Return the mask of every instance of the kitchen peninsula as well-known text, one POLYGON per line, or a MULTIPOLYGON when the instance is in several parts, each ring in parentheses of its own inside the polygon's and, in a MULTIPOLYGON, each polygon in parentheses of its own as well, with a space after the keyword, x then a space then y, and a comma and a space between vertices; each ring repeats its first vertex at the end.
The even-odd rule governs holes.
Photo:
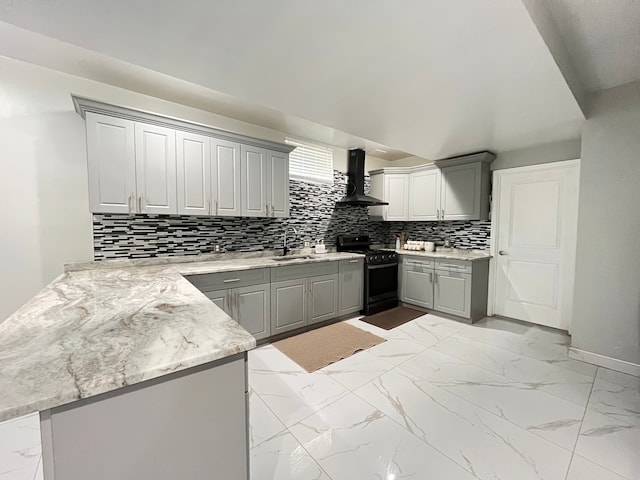
POLYGON ((255 347, 256 339, 182 276, 320 262, 358 257, 350 254, 331 254, 279 262, 270 257, 222 259, 221 255, 101 262, 72 266, 0 325, 0 421, 40 411, 45 480, 111 479, 115 478, 194 479, 211 478, 211 471, 221 478, 248 478, 248 429, 246 352, 255 347))

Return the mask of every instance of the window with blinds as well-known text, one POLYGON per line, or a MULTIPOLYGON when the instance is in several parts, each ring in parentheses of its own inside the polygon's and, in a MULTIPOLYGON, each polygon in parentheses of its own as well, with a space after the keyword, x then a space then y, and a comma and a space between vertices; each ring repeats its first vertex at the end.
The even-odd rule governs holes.
POLYGON ((309 182, 333 184, 333 152, 330 148, 302 141, 286 138, 284 143, 297 147, 290 153, 289 160, 289 168, 290 178, 309 182))

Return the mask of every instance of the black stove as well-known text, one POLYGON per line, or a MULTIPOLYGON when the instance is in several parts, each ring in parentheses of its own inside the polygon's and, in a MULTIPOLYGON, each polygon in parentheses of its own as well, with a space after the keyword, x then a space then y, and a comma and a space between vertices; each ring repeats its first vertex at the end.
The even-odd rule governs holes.
POLYGON ((346 236, 338 235, 336 243, 338 251, 365 254, 364 289, 364 305, 362 314, 369 315, 398 306, 397 290, 398 286, 398 256, 394 251, 376 250, 372 249, 369 235, 346 236))
POLYGON ((349 236, 341 235, 337 237, 337 251, 356 253, 360 253, 365 255, 365 263, 375 265, 397 263, 398 259, 397 254, 392 251, 370 249, 371 243, 369 235, 349 236))

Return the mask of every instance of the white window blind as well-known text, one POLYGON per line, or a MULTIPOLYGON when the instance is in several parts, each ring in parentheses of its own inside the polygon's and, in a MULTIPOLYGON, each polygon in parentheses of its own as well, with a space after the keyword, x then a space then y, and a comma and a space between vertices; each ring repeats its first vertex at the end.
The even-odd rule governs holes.
POLYGON ((285 143, 297 147, 290 153, 289 160, 289 166, 290 178, 311 182, 333 184, 333 151, 329 148, 322 146, 293 139, 285 138, 285 143))

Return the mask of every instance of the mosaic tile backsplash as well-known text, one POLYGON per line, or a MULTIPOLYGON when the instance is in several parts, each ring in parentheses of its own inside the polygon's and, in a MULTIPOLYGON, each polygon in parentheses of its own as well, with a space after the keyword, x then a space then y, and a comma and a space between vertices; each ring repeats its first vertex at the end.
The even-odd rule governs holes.
POLYGON ((334 170, 334 185, 319 184, 290 180, 290 217, 286 219, 163 215, 93 214, 94 260, 101 260, 111 258, 138 258, 164 256, 193 255, 211 252, 217 244, 225 251, 245 251, 268 250, 281 248, 285 227, 292 226, 298 230, 298 239, 290 244, 295 248, 302 247, 305 240, 313 245, 321 238, 329 247, 334 245, 337 234, 348 234, 369 233, 374 243, 392 244, 397 233, 407 231, 413 239, 434 240, 440 244, 449 236, 457 248, 488 248, 491 222, 382 222, 369 220, 367 207, 345 206, 336 206, 335 202, 344 196, 347 182, 346 174, 334 170))

